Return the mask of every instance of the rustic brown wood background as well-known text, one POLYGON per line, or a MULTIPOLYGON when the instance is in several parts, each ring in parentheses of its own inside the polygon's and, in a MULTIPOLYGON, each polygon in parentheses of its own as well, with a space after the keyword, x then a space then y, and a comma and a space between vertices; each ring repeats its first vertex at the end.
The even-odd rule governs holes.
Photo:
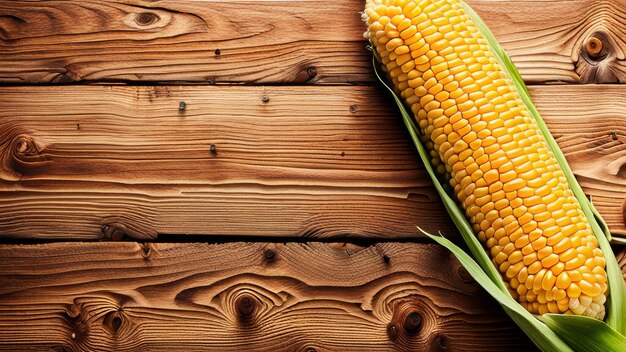
MULTIPOLYGON (((374 80, 360 18, 363 0, 246 1, 172 0, 13 0, 0 3, 0 238, 0 351, 81 351, 208 350, 219 351, 527 351, 532 345, 446 251, 422 238, 414 225, 455 237, 455 232, 389 100, 374 80)), ((623 0, 467 0, 490 27, 519 68, 535 102, 585 190, 617 236, 626 236, 626 4, 623 0)), ((626 253, 618 246, 622 265, 626 270, 626 253)))

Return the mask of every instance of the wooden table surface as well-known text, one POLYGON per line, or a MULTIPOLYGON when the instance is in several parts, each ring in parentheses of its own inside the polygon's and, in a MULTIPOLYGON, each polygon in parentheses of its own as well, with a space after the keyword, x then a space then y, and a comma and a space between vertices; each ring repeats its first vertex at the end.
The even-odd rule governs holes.
MULTIPOLYGON (((527 351, 532 345, 449 253, 420 235, 415 225, 459 239, 388 97, 375 81, 359 15, 365 3, 352 0, 221 0, 13 0, 0 2, 0 242, 0 350, 15 351, 334 351, 527 351)), ((490 27, 518 67, 537 106, 584 189, 618 238, 626 238, 626 41, 626 3, 621 0, 467 0, 490 27)), ((626 257, 623 247, 616 248, 624 268, 626 257)))

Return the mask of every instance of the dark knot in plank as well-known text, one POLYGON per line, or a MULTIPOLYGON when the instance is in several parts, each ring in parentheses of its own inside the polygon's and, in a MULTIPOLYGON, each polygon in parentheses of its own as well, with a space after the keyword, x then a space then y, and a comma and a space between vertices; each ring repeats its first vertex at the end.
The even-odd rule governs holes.
POLYGON ((44 148, 35 141, 35 139, 25 134, 9 131, 4 133, 0 133, 0 162, 3 166, 0 166, 0 179, 14 181, 20 180, 25 176, 39 174, 46 171, 50 165, 51 159, 50 155, 44 152, 44 148))
POLYGON ((120 241, 129 238, 136 240, 153 240, 157 238, 158 234, 156 231, 148 228, 139 228, 138 226, 125 223, 123 223, 119 220, 115 220, 112 218, 104 220, 101 226, 102 238, 104 240, 120 241))
POLYGON ((420 331, 422 319, 421 316, 418 312, 414 311, 411 311, 405 318, 403 325, 404 331, 408 333, 409 334, 414 334, 420 331))
POLYGON ((268 261, 272 261, 275 257, 275 250, 271 248, 268 248, 264 250, 264 256, 268 261))
POLYGON ((257 306, 255 299, 251 296, 246 294, 237 298, 235 302, 235 307, 238 315, 240 319, 244 321, 248 321, 252 319, 257 306))
POLYGON ((618 44, 619 40, 615 38, 613 34, 604 30, 598 30, 582 41, 579 51, 579 58, 576 64, 576 71, 580 78, 581 83, 621 83, 626 82, 626 75, 621 68, 621 50, 618 44))
POLYGON ((135 21, 138 25, 143 26, 147 26, 152 24, 159 20, 158 14, 157 16, 156 14, 149 12, 138 13, 135 19, 135 21))

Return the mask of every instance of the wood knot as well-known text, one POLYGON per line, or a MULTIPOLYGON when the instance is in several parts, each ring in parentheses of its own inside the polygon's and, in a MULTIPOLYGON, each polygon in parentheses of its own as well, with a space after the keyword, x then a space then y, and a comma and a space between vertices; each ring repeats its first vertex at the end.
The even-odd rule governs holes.
POLYGON ((310 78, 312 78, 316 76, 317 74, 317 69, 314 67, 308 67, 307 69, 307 73, 310 78))
POLYGON ((104 317, 103 322, 103 326, 113 335, 117 334, 119 330, 123 323, 123 319, 122 315, 120 311, 114 311, 107 313, 104 317))
POLYGON ((603 48, 602 40, 599 38, 594 36, 590 36, 587 40, 584 45, 584 48, 589 57, 596 59, 599 58, 603 48))
POLYGON ((72 340, 81 341, 89 336, 89 328, 88 324, 83 317, 88 315, 83 304, 79 303, 75 303, 69 306, 65 311, 66 316, 66 320, 69 326, 70 336, 72 340))
POLYGON ((272 261, 275 257, 275 250, 271 248, 268 248, 264 250, 264 257, 267 259, 265 260, 272 261))
POLYGON ((144 12, 136 15, 135 20, 136 23, 141 26, 147 26, 152 24, 159 20, 159 16, 153 13, 149 12, 144 12))
POLYGON ((582 41, 579 52, 579 58, 576 64, 576 71, 580 78, 581 83, 621 83, 626 82, 626 75, 621 68, 623 59, 620 59, 621 55, 619 47, 615 40, 609 33, 602 31, 596 31, 582 41))
POLYGON ((235 307, 238 315, 241 320, 245 321, 249 321, 253 316, 256 309, 256 304, 257 306, 255 299, 251 296, 246 294, 237 298, 235 302, 235 307))
POLYGON ((448 349, 448 339, 445 335, 441 334, 439 334, 435 337, 434 344, 434 350, 437 351, 447 351, 448 349))
POLYGON ((29 137, 24 136, 20 136, 15 139, 14 145, 14 149, 16 157, 21 160, 30 157, 39 155, 40 151, 33 139, 29 137))
POLYGON ((426 298, 420 299, 421 296, 413 296, 402 299, 394 304, 392 321, 387 325, 387 334, 393 340, 397 340, 396 343, 400 345, 411 345, 417 341, 430 335, 430 332, 437 329, 438 321, 437 313, 432 309, 432 303, 426 298))
POLYGON ((22 179, 26 176, 40 174, 46 171, 50 165, 51 159, 49 155, 43 152, 44 148, 37 143, 33 138, 25 134, 17 134, 5 137, 6 139, 0 137, 3 141, 0 146, 0 179, 4 180, 17 181, 22 179))
POLYGON ((391 323, 390 322, 387 326, 387 333, 388 337, 392 340, 396 340, 397 339, 399 335, 397 326, 395 324, 391 323))
POLYGON ((303 66, 305 67, 301 67, 299 71, 295 76, 293 80, 294 83, 304 83, 309 81, 316 77, 318 74, 317 68, 313 66, 307 66, 309 67, 303 66))
POLYGON ((141 254, 144 259, 149 259, 151 255, 152 251, 152 247, 151 243, 147 242, 141 244, 141 254))
POLYGON ((118 220, 104 220, 101 229, 103 235, 100 239, 105 240, 120 241, 126 239, 127 237, 136 240, 153 240, 158 237, 158 233, 151 229, 141 228, 123 223, 118 220))
POLYGON ((406 315, 403 325, 404 331, 409 334, 414 334, 420 331, 422 321, 421 316, 418 312, 414 311, 412 311, 406 315))
POLYGON ((475 281, 464 266, 460 265, 457 270, 457 274, 462 281, 469 284, 474 283, 475 281))
POLYGON ((123 230, 118 227, 107 224, 105 224, 101 226, 101 231, 103 235, 102 239, 107 240, 115 241, 119 241, 123 240, 126 236, 126 234, 123 230))

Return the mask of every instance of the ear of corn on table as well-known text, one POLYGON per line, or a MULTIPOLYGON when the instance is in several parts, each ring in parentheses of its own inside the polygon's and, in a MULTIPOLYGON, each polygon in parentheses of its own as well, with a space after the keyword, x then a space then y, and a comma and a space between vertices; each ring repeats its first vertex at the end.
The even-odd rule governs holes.
POLYGON ((399 94, 417 122, 420 138, 433 168, 452 189, 451 193, 462 210, 466 221, 489 254, 491 261, 500 275, 497 279, 513 299, 530 313, 541 315, 549 313, 581 315, 601 320, 605 317, 609 280, 606 270, 608 258, 614 296, 608 321, 613 329, 623 333, 623 310, 623 282, 615 282, 615 259, 612 252, 607 256, 608 241, 595 217, 595 209, 585 200, 581 202, 581 191, 558 148, 542 122, 510 60, 501 50, 480 19, 464 4, 457 0, 367 0, 363 17, 369 27, 364 36, 369 39, 383 69, 391 81, 394 93, 399 94))

